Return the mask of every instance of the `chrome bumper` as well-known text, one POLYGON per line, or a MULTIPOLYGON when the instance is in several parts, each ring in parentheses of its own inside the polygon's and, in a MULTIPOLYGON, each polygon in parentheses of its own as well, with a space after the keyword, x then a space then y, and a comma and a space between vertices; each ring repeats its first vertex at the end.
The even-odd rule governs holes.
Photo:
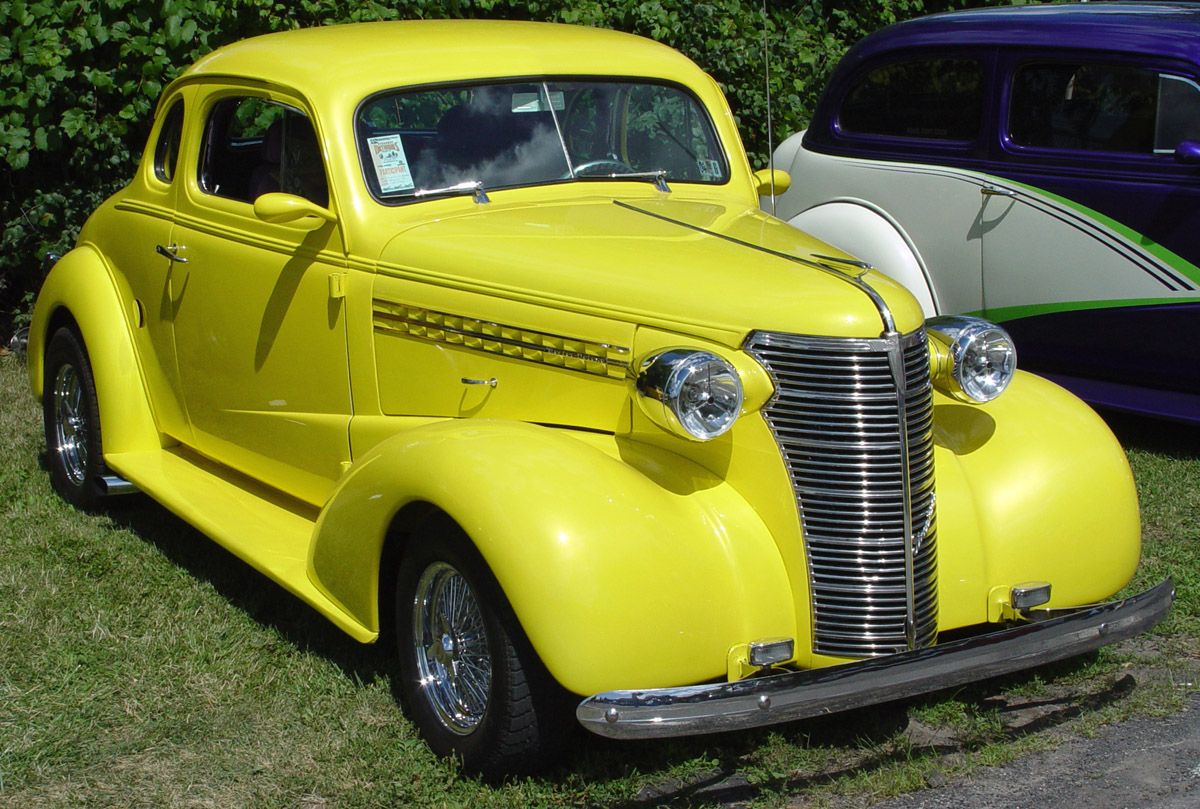
POLYGON ((841 665, 723 683, 643 690, 610 691, 587 698, 577 707, 576 716, 584 727, 598 735, 622 739, 685 736, 748 728, 807 718, 917 695, 1030 668, 1083 653, 1148 630, 1165 617, 1174 599, 1174 585, 1170 577, 1150 590, 1123 600, 1085 608, 1064 615, 952 643, 841 665))

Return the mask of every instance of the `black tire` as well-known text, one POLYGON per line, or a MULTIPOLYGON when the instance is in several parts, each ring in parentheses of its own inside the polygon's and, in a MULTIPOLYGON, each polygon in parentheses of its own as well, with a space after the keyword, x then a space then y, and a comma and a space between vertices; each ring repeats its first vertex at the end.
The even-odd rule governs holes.
POLYGON ((571 724, 571 698, 550 676, 526 639, 505 596, 476 549, 458 526, 448 519, 436 518, 425 523, 405 550, 397 575, 395 622, 402 689, 413 720, 435 754, 459 759, 464 770, 493 781, 543 768, 564 751, 571 724))
POLYGON ((94 380, 87 354, 80 337, 71 328, 59 328, 52 336, 45 351, 42 400, 48 463, 53 488, 68 502, 78 509, 89 511, 97 510, 104 498, 100 480, 108 472, 103 460, 99 410, 94 380))

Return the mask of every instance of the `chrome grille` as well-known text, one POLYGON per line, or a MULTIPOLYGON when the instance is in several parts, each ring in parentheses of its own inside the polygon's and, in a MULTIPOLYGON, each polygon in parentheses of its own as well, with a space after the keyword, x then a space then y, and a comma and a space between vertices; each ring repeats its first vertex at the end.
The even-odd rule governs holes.
POLYGON ((778 392, 764 413, 782 452, 795 492, 804 534, 812 598, 814 652, 845 657, 865 657, 928 645, 934 641, 937 621, 936 568, 936 534, 932 426, 933 409, 928 352, 923 329, 906 336, 874 339, 822 338, 756 331, 745 347, 769 370, 778 392), (902 386, 892 371, 893 360, 902 371, 902 386))

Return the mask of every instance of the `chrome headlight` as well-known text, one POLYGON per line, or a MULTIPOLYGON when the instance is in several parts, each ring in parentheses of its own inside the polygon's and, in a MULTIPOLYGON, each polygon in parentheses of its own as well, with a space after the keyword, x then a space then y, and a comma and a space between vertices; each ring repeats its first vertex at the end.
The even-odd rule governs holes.
POLYGON ((928 319, 926 329, 939 356, 939 367, 935 369, 934 382, 939 388, 961 400, 982 403, 996 398, 1005 390, 1016 372, 1016 350, 1008 333, 1000 326, 983 319, 964 316, 944 316, 928 319))
POLYGON ((720 436, 731 427, 741 411, 743 400, 742 384, 736 369, 727 361, 710 352, 686 349, 673 349, 651 356, 642 362, 636 381, 636 389, 643 399, 644 410, 660 426, 672 432, 694 440, 707 440, 720 436))

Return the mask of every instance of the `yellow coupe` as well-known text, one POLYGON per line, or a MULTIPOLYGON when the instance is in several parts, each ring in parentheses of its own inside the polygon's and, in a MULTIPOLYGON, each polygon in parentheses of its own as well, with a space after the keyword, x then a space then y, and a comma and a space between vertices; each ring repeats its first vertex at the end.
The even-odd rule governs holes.
POLYGON ((759 211, 759 193, 787 186, 785 174, 752 171, 717 83, 675 50, 613 31, 517 22, 421 21, 296 30, 247 40, 208 54, 166 88, 136 177, 92 215, 69 254, 50 256, 27 347, 32 387, 44 406, 50 473, 57 491, 79 508, 97 508, 108 495, 141 489, 365 643, 393 637, 412 717, 433 749, 490 776, 535 767, 558 750, 572 722, 616 738, 670 736, 770 724, 914 694, 1070 656, 1148 628, 1168 610, 1171 582, 1127 600, 1092 607, 1127 584, 1139 560, 1139 516, 1125 454, 1097 415, 1056 385, 1017 371, 1008 335, 985 320, 924 317, 915 298, 881 272, 759 211))

